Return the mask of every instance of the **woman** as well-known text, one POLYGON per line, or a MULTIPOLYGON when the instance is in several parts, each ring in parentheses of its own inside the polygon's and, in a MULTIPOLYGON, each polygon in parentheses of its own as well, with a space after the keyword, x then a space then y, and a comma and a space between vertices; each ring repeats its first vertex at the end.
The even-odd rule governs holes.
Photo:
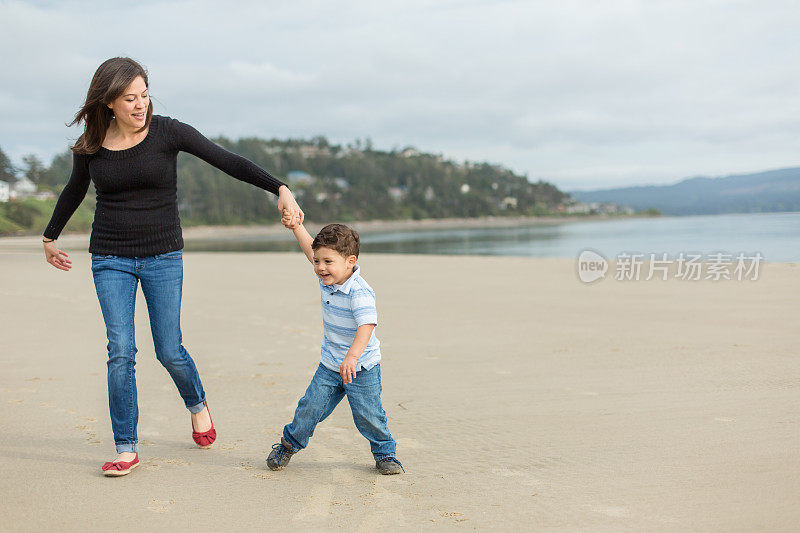
POLYGON ((190 413, 194 441, 202 448, 210 447, 216 437, 201 381, 193 360, 182 344, 180 317, 183 271, 182 254, 183 242, 177 207, 176 161, 179 150, 191 153, 234 177, 278 195, 278 211, 288 210, 293 220, 303 220, 303 214, 286 185, 249 161, 214 144, 190 126, 168 117, 155 116, 148 92, 148 75, 141 65, 129 58, 111 58, 99 66, 91 82, 85 102, 70 125, 83 122, 86 128, 73 147, 73 169, 43 236, 46 260, 56 268, 67 271, 73 266, 68 255, 57 247, 56 239, 85 196, 90 180, 95 184, 97 200, 89 250, 92 254, 92 269, 95 286, 107 331, 109 408, 117 453, 116 460, 103 464, 102 471, 109 476, 125 475, 138 465, 138 412, 135 376, 134 305, 137 286, 140 281, 147 305, 157 358, 168 371, 190 413))

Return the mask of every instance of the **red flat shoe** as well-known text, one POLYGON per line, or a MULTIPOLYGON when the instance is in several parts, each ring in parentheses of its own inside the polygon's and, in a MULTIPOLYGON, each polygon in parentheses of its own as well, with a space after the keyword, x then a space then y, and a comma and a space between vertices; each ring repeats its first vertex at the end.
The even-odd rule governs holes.
MULTIPOLYGON (((200 448, 205 449, 210 448, 216 438, 217 434, 213 424, 213 420, 210 414, 210 408, 208 411, 211 422, 211 428, 204 432, 198 432, 194 430, 194 427, 192 423, 193 432, 192 437, 194 441, 200 448)), ((206 405, 206 409, 208 409, 207 404, 206 405)))
POLYGON ((132 469, 136 468, 139 464, 138 453, 133 461, 127 462, 120 461, 118 462, 107 462, 102 466, 102 470, 105 476, 112 477, 124 476, 130 473, 132 469))

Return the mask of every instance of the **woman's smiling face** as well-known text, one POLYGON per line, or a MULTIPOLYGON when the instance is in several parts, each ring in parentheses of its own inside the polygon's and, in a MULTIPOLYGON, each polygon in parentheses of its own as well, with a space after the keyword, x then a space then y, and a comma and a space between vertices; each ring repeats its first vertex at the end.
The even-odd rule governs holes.
POLYGON ((149 92, 144 80, 140 75, 134 79, 121 95, 108 105, 113 112, 119 126, 124 126, 130 129, 141 129, 145 125, 149 103, 149 92))

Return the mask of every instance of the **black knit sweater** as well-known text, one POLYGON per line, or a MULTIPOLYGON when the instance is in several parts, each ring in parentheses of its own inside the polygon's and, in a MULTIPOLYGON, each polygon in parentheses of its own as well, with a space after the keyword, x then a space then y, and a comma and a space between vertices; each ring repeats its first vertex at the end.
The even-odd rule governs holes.
POLYGON ((129 149, 115 151, 102 148, 92 155, 74 154, 72 175, 59 198, 50 221, 43 234, 45 238, 56 239, 86 195, 90 180, 94 183, 97 194, 89 251, 93 253, 135 257, 144 257, 182 249, 183 241, 177 205, 177 153, 182 151, 195 155, 235 178, 276 194, 283 183, 245 158, 229 152, 206 138, 192 127, 172 118, 153 115, 146 138, 129 149))

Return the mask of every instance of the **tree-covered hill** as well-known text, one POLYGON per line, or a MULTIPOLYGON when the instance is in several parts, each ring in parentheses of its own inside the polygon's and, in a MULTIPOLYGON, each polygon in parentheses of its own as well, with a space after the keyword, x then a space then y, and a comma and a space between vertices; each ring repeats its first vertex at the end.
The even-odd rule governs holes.
MULTIPOLYGON (((532 183, 525 177, 496 165, 452 162, 435 155, 419 153, 413 149, 389 152, 376 150, 358 143, 346 147, 331 145, 322 136, 309 141, 247 138, 236 141, 216 139, 222 146, 249 159, 289 184, 310 221, 464 217, 475 217, 493 215, 542 215, 554 211, 567 196, 554 186, 544 182, 532 183)), ((194 223, 221 224, 274 220, 273 206, 265 204, 249 185, 234 180, 197 158, 183 154, 179 158, 179 200, 182 217, 194 223)))
MULTIPOLYGON (((214 139, 222 146, 251 160, 289 185, 309 219, 316 222, 388 219, 542 215, 555 213, 569 197, 548 182, 534 182, 496 164, 448 161, 435 154, 421 153, 414 149, 383 151, 374 149, 369 142, 357 141, 349 146, 331 145, 323 136, 309 140, 288 140, 245 138, 234 141, 224 138, 214 139)), ((251 186, 230 177, 194 156, 180 154, 178 161, 178 195, 181 218, 186 225, 207 224, 219 225, 276 222, 274 198, 251 186)), ((23 169, 15 169, 18 175, 28 177, 42 189, 60 192, 67 180, 71 169, 72 155, 66 150, 46 166, 34 157, 25 157, 23 169)), ((93 188, 83 205, 93 208, 93 188)))

